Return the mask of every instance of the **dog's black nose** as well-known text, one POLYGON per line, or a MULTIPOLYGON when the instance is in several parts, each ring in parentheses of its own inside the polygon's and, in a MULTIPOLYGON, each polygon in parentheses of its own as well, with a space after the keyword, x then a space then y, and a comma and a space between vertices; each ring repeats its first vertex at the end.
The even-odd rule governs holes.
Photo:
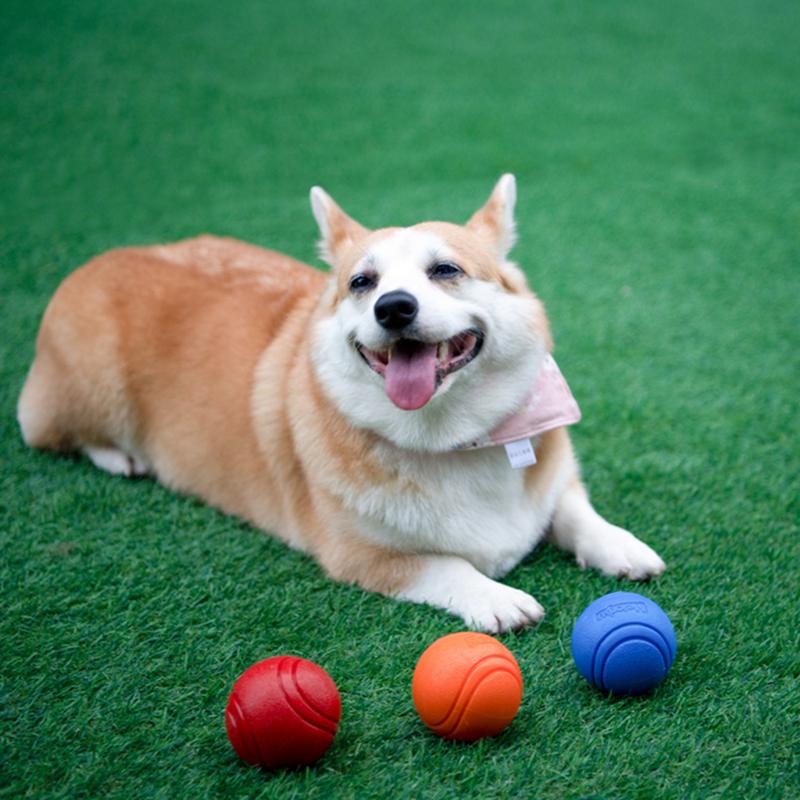
POLYGON ((416 318, 419 308, 416 298, 408 292, 403 290, 394 290, 383 295, 375 302, 374 311, 376 319, 381 326, 388 330, 399 330, 409 325, 416 318))

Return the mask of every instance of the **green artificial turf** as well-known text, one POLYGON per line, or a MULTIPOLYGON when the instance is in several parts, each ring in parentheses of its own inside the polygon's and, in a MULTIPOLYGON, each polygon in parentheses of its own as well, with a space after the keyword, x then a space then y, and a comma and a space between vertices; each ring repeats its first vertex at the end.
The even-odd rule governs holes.
POLYGON ((649 2, 211 2, 5 1, 1 34, 0 432, 3 449, 0 502, 0 797, 621 798, 800 797, 800 665, 798 507, 800 215, 800 6, 788 0, 649 2), (665 576, 640 590, 661 604, 675 622, 680 651, 668 681, 646 699, 611 700, 585 686, 570 661, 568 633, 589 600, 628 584, 577 570, 568 556, 544 546, 507 578, 542 601, 549 615, 535 631, 501 637, 519 659, 527 688, 518 718, 501 737, 471 745, 447 743, 427 732, 414 713, 408 688, 417 656, 436 637, 463 628, 454 617, 330 583, 313 562, 246 525, 148 482, 111 478, 81 461, 28 451, 18 436, 14 408, 46 300, 69 271, 99 251, 122 244, 166 241, 204 231, 233 235, 313 261, 316 232, 307 202, 307 188, 318 182, 366 225, 405 224, 427 218, 466 219, 505 170, 519 181, 517 257, 550 311, 562 366, 585 413, 573 436, 598 510, 652 544, 670 564, 665 576), (223 709, 232 682, 249 663, 276 653, 298 654, 324 665, 340 686, 344 710, 340 732, 329 754, 313 769, 270 775, 240 763, 224 738, 223 709))

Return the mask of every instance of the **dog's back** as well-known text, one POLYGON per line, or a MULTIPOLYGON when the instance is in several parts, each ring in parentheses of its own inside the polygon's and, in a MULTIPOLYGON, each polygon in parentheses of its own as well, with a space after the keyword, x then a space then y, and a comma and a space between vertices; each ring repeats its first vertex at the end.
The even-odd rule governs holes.
MULTIPOLYGON (((64 280, 46 310, 37 342, 37 354, 20 397, 18 415, 25 441, 31 446, 63 450, 81 450, 112 472, 153 472, 168 486, 203 496, 215 505, 263 524, 264 495, 271 493, 252 428, 250 405, 255 364, 277 336, 286 352, 295 351, 325 280, 324 274, 281 254, 230 239, 204 236, 170 245, 113 250, 91 261, 64 280), (257 510, 252 497, 256 492, 261 499, 257 510)), ((275 371, 276 392, 282 392, 287 372, 275 371)))

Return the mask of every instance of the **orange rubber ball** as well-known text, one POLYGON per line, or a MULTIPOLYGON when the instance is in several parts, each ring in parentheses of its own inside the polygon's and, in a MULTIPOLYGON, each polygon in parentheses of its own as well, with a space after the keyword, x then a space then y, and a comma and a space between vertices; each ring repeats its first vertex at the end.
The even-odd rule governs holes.
POLYGON ((433 731, 444 738, 465 741, 473 741, 498 734, 510 724, 517 712, 522 698, 523 682, 519 667, 513 655, 502 643, 484 633, 459 632, 442 637, 427 648, 417 663, 412 682, 412 694, 415 707, 422 721, 433 731))

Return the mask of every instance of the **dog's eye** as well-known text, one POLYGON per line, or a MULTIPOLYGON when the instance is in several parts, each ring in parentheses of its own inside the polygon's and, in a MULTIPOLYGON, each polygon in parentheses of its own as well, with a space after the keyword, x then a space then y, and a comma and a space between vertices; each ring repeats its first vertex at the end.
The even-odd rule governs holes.
POLYGON ((428 274, 431 279, 438 280, 455 278, 463 273, 463 270, 455 264, 451 262, 438 262, 428 270, 428 274))
POLYGON ((375 278, 371 274, 361 273, 353 276, 349 282, 349 288, 352 293, 362 293, 375 286, 375 278))

